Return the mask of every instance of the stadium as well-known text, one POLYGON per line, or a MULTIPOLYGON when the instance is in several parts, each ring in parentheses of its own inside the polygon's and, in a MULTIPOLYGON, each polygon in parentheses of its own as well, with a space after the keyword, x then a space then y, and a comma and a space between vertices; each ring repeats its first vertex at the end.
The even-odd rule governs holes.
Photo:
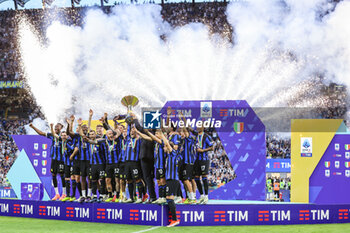
POLYGON ((275 0, 248 0, 200 2, 154 1, 147 2, 95 0, 0 0, 0 227, 5 232, 167 232, 171 231, 206 232, 350 232, 350 114, 349 110, 350 36, 350 2, 346 0, 275 0))

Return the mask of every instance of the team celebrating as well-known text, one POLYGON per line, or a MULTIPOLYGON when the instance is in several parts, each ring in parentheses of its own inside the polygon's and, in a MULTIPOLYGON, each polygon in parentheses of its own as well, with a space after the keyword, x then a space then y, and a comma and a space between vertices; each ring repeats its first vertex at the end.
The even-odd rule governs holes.
MULTIPOLYGON (((172 219, 169 226, 179 225, 179 221, 176 217, 176 203, 193 204, 206 204, 208 200, 209 183, 207 178, 210 164, 208 152, 213 150, 213 142, 210 136, 204 132, 204 127, 193 129, 189 127, 178 128, 170 124, 173 127, 157 129, 145 129, 140 125, 134 113, 130 113, 132 120, 125 121, 126 115, 119 115, 113 118, 114 128, 109 125, 106 112, 100 119, 101 124, 97 125, 95 130, 91 129, 92 110, 90 110, 88 124, 84 124, 81 118, 77 120, 77 125, 74 132, 75 117, 73 115, 66 119, 67 127, 65 132, 62 123, 50 124, 51 132, 46 133, 41 131, 32 124, 29 125, 39 134, 52 140, 50 152, 52 181, 55 191, 55 195, 51 200, 89 202, 108 202, 168 204, 172 219), (61 176, 62 194, 59 193, 57 175, 61 176), (158 185, 158 199, 155 190, 154 177, 158 185), (184 186, 186 199, 183 196, 180 180, 184 186), (200 195, 199 201, 195 198, 197 189, 200 195), (76 201, 76 189, 79 193, 79 197, 76 201)), ((167 123, 169 122, 172 109, 167 108, 167 123)), ((181 113, 179 119, 187 121, 181 113)))

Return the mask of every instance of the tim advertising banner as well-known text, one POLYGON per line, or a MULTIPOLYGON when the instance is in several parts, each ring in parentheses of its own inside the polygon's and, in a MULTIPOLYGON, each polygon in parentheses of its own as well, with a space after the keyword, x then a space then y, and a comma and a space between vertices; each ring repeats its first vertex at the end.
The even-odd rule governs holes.
MULTIPOLYGON (((276 225, 299 224, 342 223, 350 223, 349 215, 350 205, 323 205, 301 204, 234 204, 230 205, 226 204, 224 205, 177 205, 177 216, 180 221, 180 226, 204 226, 227 225, 276 225)), ((123 204, 114 204, 87 203, 83 204, 77 203, 52 202, 38 201, 5 200, 0 200, 0 216, 9 216, 76 221, 112 223, 146 225, 161 226, 165 226, 169 224, 169 208, 165 205, 123 204)))

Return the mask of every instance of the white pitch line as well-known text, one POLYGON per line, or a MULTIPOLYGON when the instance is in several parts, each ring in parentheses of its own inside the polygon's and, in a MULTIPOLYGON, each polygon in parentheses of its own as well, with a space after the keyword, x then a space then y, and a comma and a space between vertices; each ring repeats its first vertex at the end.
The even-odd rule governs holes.
POLYGON ((149 231, 154 230, 161 227, 162 226, 157 226, 147 229, 139 231, 133 232, 134 233, 140 233, 149 231))

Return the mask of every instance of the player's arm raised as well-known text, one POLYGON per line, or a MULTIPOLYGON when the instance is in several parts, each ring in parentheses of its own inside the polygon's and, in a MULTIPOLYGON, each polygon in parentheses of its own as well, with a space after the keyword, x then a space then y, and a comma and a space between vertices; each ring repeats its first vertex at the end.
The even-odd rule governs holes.
MULTIPOLYGON (((170 117, 172 110, 170 106, 167 108, 167 112, 166 125, 169 126, 170 119, 170 117)), ((170 130, 170 128, 169 127, 164 129, 167 131, 168 133, 170 130)))
POLYGON ((82 127, 82 120, 80 117, 77 121, 78 125, 77 131, 80 136, 82 137, 86 136, 84 134, 81 125, 82 127))
POLYGON ((36 133, 42 136, 46 136, 46 133, 42 131, 37 128, 31 123, 30 122, 29 127, 31 127, 35 132, 36 130, 36 133))
MULTIPOLYGON (((180 121, 183 121, 185 124, 186 125, 186 120, 184 116, 180 110, 179 117, 180 121)), ((182 128, 184 132, 186 138, 190 137, 188 136, 190 135, 188 130, 186 126, 184 127, 182 128)))
POLYGON ((73 115, 71 115, 69 119, 69 121, 67 118, 67 122, 69 126, 69 130, 67 132, 68 135, 73 138, 75 136, 73 130, 72 131, 74 122, 75 119, 75 116, 73 115))
POLYGON ((162 143, 162 140, 157 137, 153 134, 147 130, 147 133, 152 139, 153 140, 160 144, 162 143))
POLYGON ((142 133, 135 127, 135 131, 142 139, 150 141, 153 141, 151 137, 147 135, 142 133))
POLYGON ((88 132, 90 132, 91 128, 91 120, 93 115, 93 111, 91 108, 89 111, 88 127, 88 132))
POLYGON ((165 146, 167 149, 170 154, 173 150, 173 149, 169 143, 168 139, 164 136, 163 132, 160 133, 162 139, 164 142, 165 146))
POLYGON ((52 123, 51 122, 50 127, 51 133, 53 136, 54 137, 58 139, 59 139, 59 137, 55 132, 54 128, 53 127, 54 124, 52 123))

